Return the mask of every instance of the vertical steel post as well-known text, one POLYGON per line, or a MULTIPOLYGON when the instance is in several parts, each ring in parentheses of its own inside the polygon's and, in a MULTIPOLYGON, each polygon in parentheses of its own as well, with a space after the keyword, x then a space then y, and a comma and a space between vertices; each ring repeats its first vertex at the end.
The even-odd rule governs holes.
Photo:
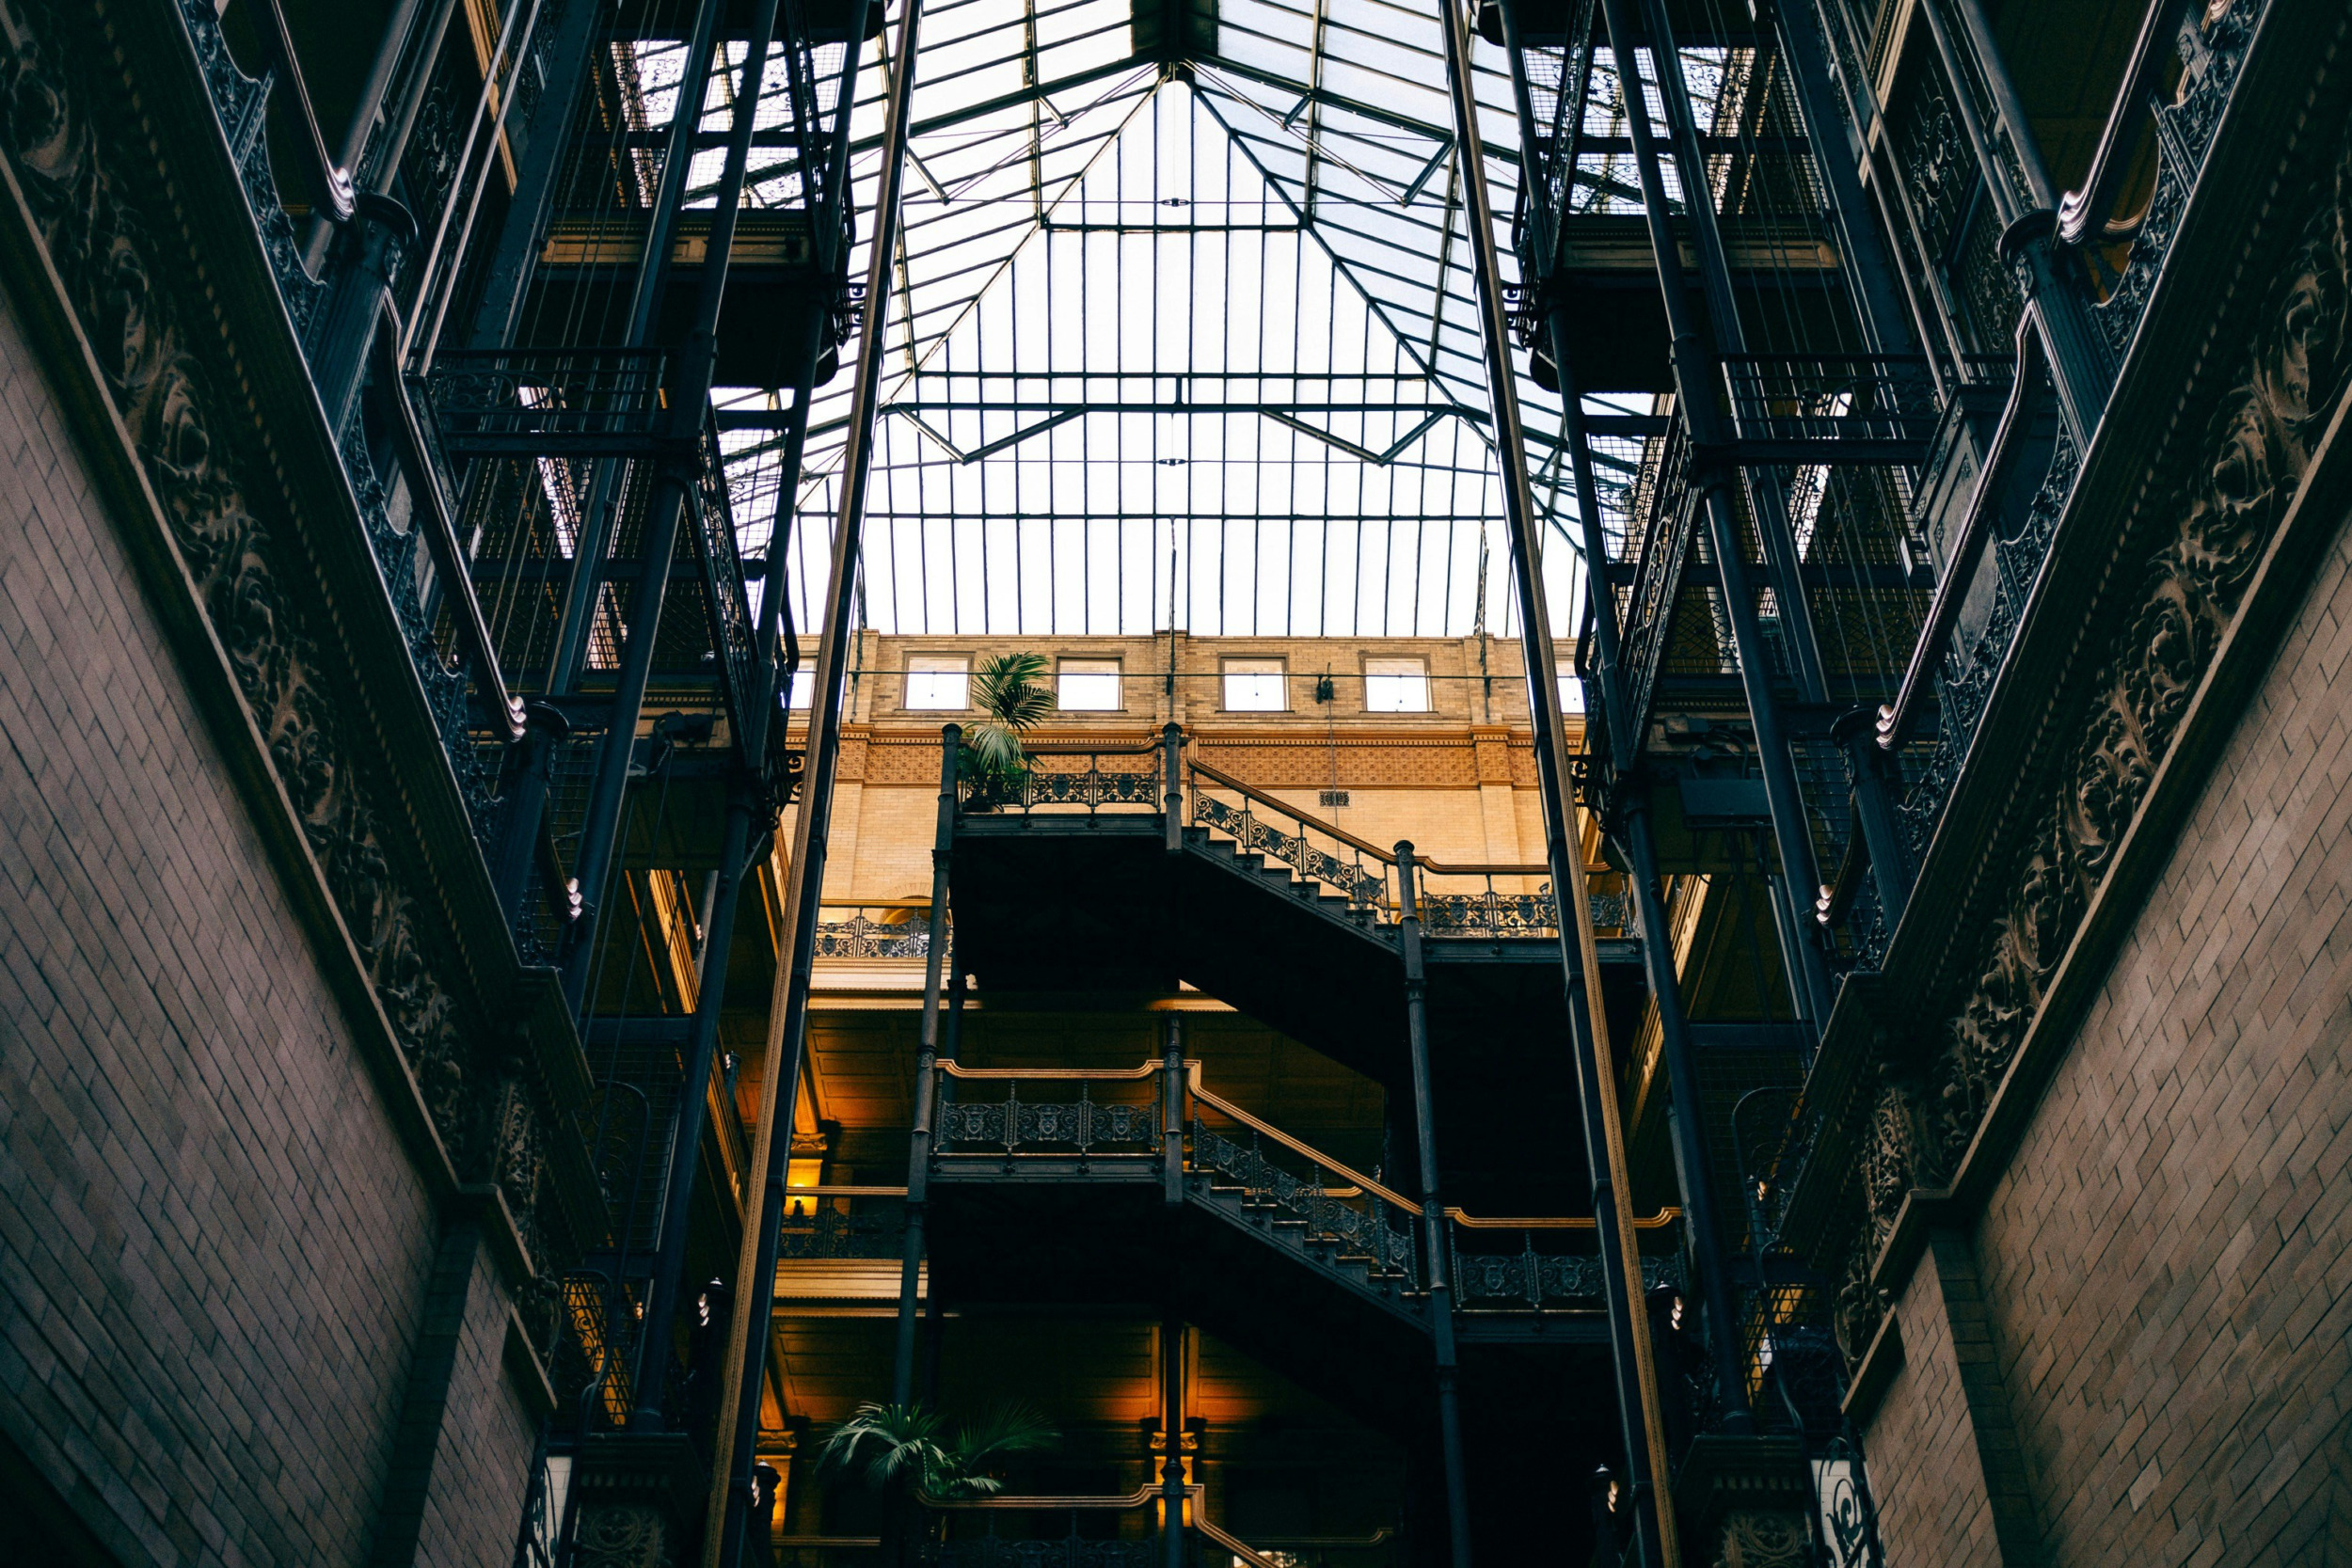
POLYGON ((1715 1188, 1707 1145, 1700 1087, 1675 969, 1675 957, 1660 885, 1655 847, 1644 796, 1637 790, 1629 796, 1627 835, 1645 965, 1661 1023, 1661 1048, 1670 1085, 1669 1133, 1686 1232, 1696 1259, 1702 1298, 1708 1317, 1708 1339, 1724 1428, 1737 1433, 1753 1430, 1730 1269, 1715 1211, 1715 1188))
MULTIPOLYGON (((1635 59, 1640 36, 1631 25, 1628 0, 1602 0, 1617 68, 1628 84, 1624 97, 1654 260, 1672 341, 1678 411, 1689 426, 1694 449, 1692 482, 1701 485, 1725 614, 1731 623, 1740 670, 1778 849, 1788 882, 1810 889, 1820 881, 1810 829, 1779 711, 1728 488, 1731 475, 1723 456, 1732 444, 1722 425, 1716 366, 1689 299, 1662 177, 1661 156, 1649 119, 1635 59)), ((1826 1018, 1832 997, 1819 947, 1802 941, 1789 958, 1804 979, 1805 1011, 1818 1024, 1826 1018)))
MULTIPOLYGON (((715 370, 716 340, 766 67, 779 0, 755 0, 741 91, 735 102, 723 168, 709 229, 694 317, 670 393, 671 436, 691 443, 691 456, 661 459, 648 501, 640 576, 632 598, 621 669, 580 833, 576 873, 585 904, 562 963, 564 990, 576 1015, 582 1007, 603 912, 596 903, 612 870, 638 723, 650 677, 679 524, 690 504, 702 527, 696 485, 703 455, 700 438, 715 370)), ((660 299, 658 290, 640 300, 641 320, 649 327, 660 299)), ((694 93, 698 106, 707 85, 694 93)))
POLYGON ((900 1279, 893 1368, 893 1402, 903 1409, 913 1403, 918 1305, 924 1258, 930 1161, 933 1137, 953 846, 958 800, 958 765, 961 727, 951 722, 942 727, 942 758, 932 861, 931 901, 929 912, 925 995, 914 1075, 900 1279))
MULTIPOLYGON (((691 1207, 699 1172, 701 1139, 717 1042, 735 916, 750 849, 753 782, 738 773, 723 839, 691 1041, 683 1073, 654 1273, 646 1305, 640 1355, 649 1359, 638 1387, 648 1398, 631 1419, 658 1431, 664 1423, 672 1330, 683 1275, 691 1207)), ((602 848, 584 835, 580 866, 583 894, 595 896, 590 868, 610 855, 645 679, 649 674, 669 547, 656 556, 649 539, 645 574, 638 588, 641 606, 650 594, 651 608, 642 624, 634 619, 620 695, 600 761, 598 790, 611 789, 611 827, 602 848), (618 776, 605 777, 617 753, 618 776)), ((778 0, 755 0, 742 91, 737 102, 712 230, 714 247, 729 244, 739 205, 768 49, 777 17, 778 0)), ((726 270, 724 248, 717 248, 707 262, 695 331, 705 341, 715 327, 726 270)), ((593 940, 581 940, 564 977, 577 1013, 593 940)), ((696 421, 709 385, 709 356, 702 354, 691 395, 696 421)), ((672 537, 683 497, 675 493, 664 510, 672 537)), ((764 729, 764 702, 748 718, 747 729, 764 729)), ((589 814, 596 824, 602 793, 589 814)))
POLYGON ((1165 847, 1167 853, 1172 856, 1183 852, 1181 749, 1183 741, 1181 726, 1170 721, 1162 729, 1165 847))
POLYGON ((1865 149, 1851 121, 1839 111, 1829 73, 1828 45, 1810 5, 1797 3, 1776 5, 1771 8, 1796 100, 1826 192, 1841 261, 1867 340, 1874 353, 1899 355, 1917 352, 1908 311, 1894 293, 1902 275, 1889 254, 1861 185, 1856 167, 1865 149))
MULTIPOLYGON (((1678 49, 1661 0, 1643 0, 1652 59, 1664 115, 1668 150, 1677 166, 1708 312, 1705 352, 1711 367, 1724 355, 1745 353, 1745 339, 1705 158, 1698 142, 1695 117, 1682 71, 1678 49)), ((1816 704, 1826 700, 1826 681, 1781 476, 1777 467, 1743 467, 1739 471, 1769 578, 1779 603, 1783 644, 1802 700, 1816 704)), ((1612 30, 1613 48, 1619 70, 1637 81, 1632 53, 1612 30)), ((1626 112, 1630 122, 1647 127, 1646 110, 1637 113, 1629 97, 1626 112)))
POLYGON ((1182 1015, 1172 1010, 1165 1015, 1163 1023, 1164 1044, 1162 1069, 1163 1125, 1162 1171, 1164 1202, 1170 1211, 1182 1205, 1184 1196, 1184 1070, 1182 1015))
POLYGON ((1585 911, 1590 907, 1579 839, 1572 832, 1565 732, 1559 699, 1556 657, 1540 572, 1541 556, 1494 242, 1494 214, 1486 179, 1476 99, 1471 88, 1468 20, 1457 0, 1442 0, 1439 10, 1470 252, 1473 257, 1498 459, 1519 607, 1548 857, 1560 907, 1564 990, 1568 1003, 1620 1402, 1645 1563, 1669 1568, 1678 1560, 1646 1322, 1638 1305, 1640 1265, 1634 1250, 1620 1124, 1617 1118, 1603 1018, 1581 1006, 1585 994, 1599 995, 1597 956, 1585 911))
POLYGON ((1182 1455, 1184 1426, 1184 1355, 1186 1333, 1183 1320, 1172 1308, 1164 1315, 1159 1337, 1162 1368, 1161 1423, 1165 1447, 1161 1475, 1164 1518, 1162 1536, 1163 1568, 1185 1568, 1185 1534, 1184 1514, 1186 1492, 1182 1455))
MULTIPOLYGON (((895 256, 921 10, 920 0, 904 0, 888 99, 853 399, 848 425, 842 492, 815 666, 806 766, 785 898, 787 962, 779 995, 771 1008, 767 1073, 754 1164, 762 1179, 759 1199, 747 1221, 739 1271, 740 1338, 730 1364, 725 1418, 716 1438, 711 1525, 706 1531, 705 1568, 732 1567, 740 1560, 752 1490, 750 1477, 771 1328, 790 1121, 802 1069, 817 920, 829 835, 850 631, 893 260, 895 256)), ((862 29, 866 9, 851 5, 852 37, 862 29)))
POLYGON ((1470 1568, 1471 1551, 1466 1470, 1459 1415, 1458 1363, 1446 1224, 1440 1194, 1427 1037, 1426 976, 1419 911, 1415 851, 1409 840, 1394 845, 1399 887, 1399 934, 1406 1014, 1409 1073, 1413 1103, 1423 1258, 1423 1281, 1434 1347, 1440 1445, 1446 1492, 1451 1560, 1454 1568, 1470 1568))

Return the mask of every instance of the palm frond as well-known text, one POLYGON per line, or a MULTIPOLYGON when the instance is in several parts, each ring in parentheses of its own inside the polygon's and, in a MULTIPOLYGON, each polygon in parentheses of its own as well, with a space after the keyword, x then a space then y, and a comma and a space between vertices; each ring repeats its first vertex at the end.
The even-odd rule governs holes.
POLYGON ((1036 727, 1056 706, 1055 694, 1044 682, 1046 657, 1034 652, 996 655, 982 661, 971 679, 971 699, 976 708, 1017 736, 1036 727))
POLYGON ((966 1472, 975 1471, 994 1459, 1045 1449, 1058 1441, 1059 1434, 1035 1407, 1019 1402, 997 1406, 985 1415, 958 1428, 948 1447, 951 1456, 966 1472))
POLYGON ((819 1476, 854 1475, 877 1490, 913 1489, 951 1467, 941 1438, 945 1423, 935 1415, 923 1410, 869 1402, 826 1433, 818 1449, 816 1469, 819 1476))

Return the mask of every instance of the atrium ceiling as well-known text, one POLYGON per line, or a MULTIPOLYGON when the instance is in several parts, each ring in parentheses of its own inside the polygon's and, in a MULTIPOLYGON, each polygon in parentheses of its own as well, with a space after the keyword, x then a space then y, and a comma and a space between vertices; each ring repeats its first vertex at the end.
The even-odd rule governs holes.
MULTIPOLYGON (((1139 634, 1176 626, 1203 636, 1515 634, 1502 498, 1435 0, 936 0, 922 10, 900 245, 893 262, 857 612, 866 626, 918 634, 1139 634)), ((811 626, 837 517, 856 338, 817 396, 785 556, 796 624, 811 626)), ((1537 504, 1549 516, 1549 603, 1564 635, 1581 598, 1557 398, 1535 386, 1516 356, 1537 504)), ((903 11, 897 8, 860 76, 851 126, 858 243, 850 276, 866 277, 887 80, 903 11)), ((1518 127, 1502 51, 1473 38, 1486 170, 1501 228, 1517 207, 1518 127)), ((741 430, 727 437, 746 553, 764 554, 779 498, 773 439, 741 430)), ((790 153, 776 148, 753 168, 752 200, 776 204, 798 190, 790 153)), ((723 392, 722 405, 770 404, 790 393, 723 392)), ((716 86, 705 123, 718 130, 730 109, 716 86)), ((1490 237, 1515 277, 1508 231, 1490 237)))

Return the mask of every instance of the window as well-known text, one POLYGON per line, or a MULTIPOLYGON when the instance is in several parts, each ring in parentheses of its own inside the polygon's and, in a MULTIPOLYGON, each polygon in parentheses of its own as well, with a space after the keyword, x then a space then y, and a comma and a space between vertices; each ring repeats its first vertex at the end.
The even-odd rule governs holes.
POLYGON ((1057 663, 1057 706, 1063 711, 1120 711, 1122 707, 1120 661, 1112 658, 1063 657, 1057 663))
POLYGON ((1573 673, 1563 673, 1558 677, 1560 707, 1564 715, 1581 715, 1585 710, 1583 683, 1581 678, 1573 673))
POLYGON ((903 707, 909 710, 961 710, 968 707, 968 658, 959 655, 912 655, 908 656, 903 707))
POLYGON ((813 704, 814 670, 807 666, 793 671, 788 691, 787 705, 793 711, 807 711, 813 704))
POLYGON ((1288 706, 1283 660, 1276 657, 1242 657, 1225 659, 1222 664, 1223 708, 1229 711, 1286 711, 1288 706))
POLYGON ((1430 711, 1430 689, 1425 661, 1416 657, 1367 657, 1364 662, 1365 710, 1374 713, 1417 713, 1430 711))

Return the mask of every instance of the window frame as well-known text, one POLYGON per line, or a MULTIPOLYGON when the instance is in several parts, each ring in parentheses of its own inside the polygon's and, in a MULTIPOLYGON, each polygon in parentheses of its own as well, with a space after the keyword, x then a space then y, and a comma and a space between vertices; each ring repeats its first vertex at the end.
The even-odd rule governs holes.
POLYGON ((1057 656, 1054 673, 1054 684, 1057 710, 1076 713, 1124 713, 1123 662, 1120 657, 1085 655, 1057 656), (1106 704, 1072 705, 1063 683, 1073 673, 1082 679, 1108 679, 1111 700, 1106 704), (1073 672, 1068 667, 1073 664, 1092 665, 1100 668, 1073 672))
POLYGON ((1293 711, 1290 697, 1288 662, 1286 657, 1276 655, 1222 656, 1219 666, 1219 711, 1227 713, 1285 713, 1293 711), (1234 684, 1237 674, 1244 679, 1273 679, 1276 702, 1271 705, 1234 705, 1234 684), (1260 665, 1273 668, 1236 672, 1238 665, 1260 665))
POLYGON ((972 659, 968 654, 908 652, 904 660, 899 707, 904 712, 945 713, 971 711, 971 691, 972 659), (950 674, 959 676, 959 701, 952 704, 915 701, 917 675, 943 676, 950 674))
POLYGON ((1363 684, 1363 709, 1367 714, 1392 715, 1429 715, 1436 711, 1428 658, 1416 655, 1367 654, 1362 657, 1360 673, 1363 684), (1374 683, 1377 680, 1418 680, 1419 705, 1408 707, 1375 706, 1373 703, 1374 683), (1374 667, 1380 664, 1411 666, 1410 672, 1400 670, 1375 671, 1374 667))

